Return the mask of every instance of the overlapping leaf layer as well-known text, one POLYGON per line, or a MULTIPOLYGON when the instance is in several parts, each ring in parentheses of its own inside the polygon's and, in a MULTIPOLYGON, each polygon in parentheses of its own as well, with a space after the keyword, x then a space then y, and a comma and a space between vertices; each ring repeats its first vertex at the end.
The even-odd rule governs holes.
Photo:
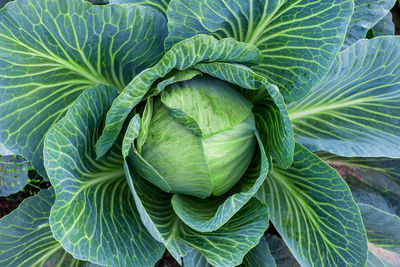
MULTIPOLYGON (((392 266, 400 264, 399 237, 400 80, 399 63, 400 38, 386 36, 394 33, 389 12, 395 0, 123 0, 93 1, 104 5, 96 6, 82 0, 15 0, 0 11, 0 143, 13 152, 0 158, 0 196, 18 192, 26 182, 28 160, 45 179, 49 178, 52 187, 24 201, 17 210, 0 220, 0 264, 42 266, 58 261, 59 266, 85 266, 90 263, 108 266, 154 266, 167 249, 177 261, 187 266, 392 266), (162 168, 175 169, 165 157, 182 157, 181 163, 194 177, 199 169, 209 171, 216 164, 235 157, 226 153, 223 158, 214 155, 226 145, 251 151, 252 158, 236 159, 235 164, 250 165, 241 177, 220 194, 211 194, 214 180, 201 181, 201 176, 190 179, 186 174, 171 182, 162 168), (220 138, 210 162, 196 161, 209 147, 197 143, 198 155, 189 153, 193 148, 185 138, 211 138, 226 131, 229 141, 220 138), (170 92, 200 80, 204 86, 190 96, 180 91, 170 92), (171 132, 156 141, 157 132, 167 128, 173 121, 186 132, 171 132), (244 135, 227 131, 250 121, 252 127, 244 135), (253 147, 240 147, 239 140, 252 137, 253 147), (266 233, 271 221, 282 238, 266 233), (160 144, 172 141, 177 149, 163 150, 160 144), (153 122, 162 114, 166 115, 160 127, 154 128, 153 122), (199 104, 210 105, 202 110, 212 120, 203 120, 199 104), (155 152, 158 164, 148 155, 155 152), (222 98, 205 101, 203 96, 222 98), (369 29, 368 38, 384 36, 363 41, 369 29), (337 169, 346 181, 332 167, 337 169)), ((227 165, 223 172, 236 171, 227 165)))
POLYGON ((46 133, 52 125, 65 115, 66 111, 71 104, 85 89, 101 83, 113 85, 120 90, 140 71, 156 62, 162 55, 163 48, 162 43, 166 33, 166 21, 162 15, 149 8, 134 6, 121 6, 117 5, 95 6, 80 0, 42 0, 33 2, 28 0, 18 0, 10 3, 0 13, 0 126, 0 142, 15 153, 28 159, 42 176, 47 176, 43 166, 43 142, 46 133))

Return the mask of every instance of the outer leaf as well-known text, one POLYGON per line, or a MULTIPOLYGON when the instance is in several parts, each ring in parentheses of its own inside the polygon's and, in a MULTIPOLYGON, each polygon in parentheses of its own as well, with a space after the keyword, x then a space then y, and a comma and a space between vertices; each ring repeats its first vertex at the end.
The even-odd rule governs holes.
POLYGON ((163 253, 164 247, 152 238, 140 221, 139 214, 134 205, 134 201, 124 176, 123 161, 120 148, 116 146, 105 160, 97 161, 94 146, 98 136, 102 121, 117 94, 115 89, 104 86, 98 86, 87 90, 78 98, 68 111, 65 117, 55 124, 46 137, 44 155, 46 168, 56 193, 56 199, 50 215, 50 224, 55 238, 61 242, 64 248, 76 258, 90 261, 100 265, 123 266, 153 266, 163 253))
POLYGON ((168 7, 170 0, 110 0, 110 3, 123 4, 135 4, 144 6, 148 6, 153 8, 166 15, 168 7))
POLYGON ((279 87, 287 104, 306 95, 309 91, 323 76, 328 70, 335 56, 342 46, 344 35, 352 13, 353 0, 326 0, 322 1, 306 0, 215 0, 211 1, 205 0, 194 1, 190 0, 172 0, 167 13, 169 33, 166 43, 167 48, 175 43, 198 34, 211 34, 219 39, 228 37, 232 37, 239 41, 253 44, 261 50, 263 57, 260 65, 254 68, 258 72, 266 76, 279 87))
POLYGON ((162 242, 174 258, 179 262, 184 255, 184 247, 177 237, 181 223, 172 209, 171 200, 172 195, 160 190, 159 188, 148 182, 143 178, 136 174, 134 170, 130 166, 134 165, 130 163, 132 160, 132 156, 129 156, 124 163, 124 167, 127 180, 129 185, 142 221, 153 238, 160 242, 162 242), (157 194, 157 198, 153 197, 157 194))
POLYGON ((15 193, 21 190, 28 182, 28 171, 31 167, 30 163, 22 158, 24 157, 16 155, 0 143, 0 196, 7 196, 11 194, 15 193))
POLYGON ((367 241, 359 210, 353 199, 349 188, 336 171, 313 154, 300 145, 296 145, 293 167, 286 170, 275 168, 269 174, 259 196, 267 203, 271 210, 270 214, 272 222, 283 238, 297 260, 303 266, 363 266, 367 258, 367 241))
POLYGON ((282 239, 270 234, 265 234, 265 237, 267 241, 272 255, 274 259, 277 266, 280 267, 286 266, 289 267, 300 267, 300 266, 294 257, 285 243, 282 239))
POLYGON ((400 197, 400 159, 380 158, 347 158, 330 155, 322 155, 323 160, 338 170, 338 171, 347 182, 351 189, 356 202, 368 204, 372 205, 384 211, 400 216, 400 205, 399 201, 400 197))
POLYGON ((240 264, 245 256, 251 248, 255 247, 259 242, 261 236, 268 226, 268 208, 255 198, 252 198, 245 206, 234 215, 231 220, 217 231, 208 233, 203 233, 195 231, 188 227, 182 228, 182 241, 186 244, 197 249, 206 257, 208 262, 216 266, 232 266, 240 264))
POLYGON ((259 149, 255 152, 257 153, 248 169, 237 185, 225 194, 219 197, 212 197, 202 200, 193 197, 177 194, 172 197, 172 205, 175 212, 182 221, 193 229, 204 232, 214 231, 220 228, 230 220, 254 195, 263 183, 268 172, 268 161, 258 133, 256 132, 255 134, 257 138, 259 149))
POLYGON ((276 266, 275 261, 272 255, 271 255, 269 247, 265 237, 262 237, 259 242, 257 246, 250 251, 245 257, 242 266, 245 267, 252 267, 256 266, 261 267, 274 267, 276 266))
POLYGON ((367 232, 368 238, 368 244, 369 252, 367 266, 373 267, 386 266, 391 266, 395 267, 400 265, 400 219, 399 217, 380 210, 372 206, 364 204, 359 204, 360 209, 367 232))
POLYGON ((254 105, 253 112, 255 116, 257 127, 267 153, 280 168, 287 168, 291 165, 293 160, 294 144, 293 132, 284 100, 277 87, 271 84, 265 77, 258 75, 248 68, 242 65, 217 62, 215 63, 201 63, 195 66, 196 69, 213 76, 230 82, 239 86, 242 88, 241 93, 251 100, 254 105))
POLYGON ((388 14, 390 14, 390 10, 393 6, 396 0, 354 0, 354 12, 349 25, 348 28, 344 44, 342 50, 348 47, 359 40, 364 39, 368 31, 368 30, 372 28, 388 14))
POLYGON ((6 147, 1 144, 0 145, 0 154, 1 156, 5 156, 14 155, 14 153, 8 150, 6 147))
POLYGON ((135 174, 134 170, 130 169, 126 162, 125 167, 127 178, 134 196, 137 207, 141 215, 142 220, 153 237, 161 241, 178 262, 184 254, 185 247, 189 246, 201 252, 206 258, 209 263, 218 266, 231 266, 240 264, 245 254, 258 243, 260 238, 268 226, 268 208, 256 199, 252 199, 240 210, 222 227, 216 231, 212 232, 202 232, 196 231, 184 224, 174 213, 171 203, 171 195, 160 190, 139 176, 135 174), (157 194, 157 198, 153 197, 157 194))
POLYGON ((135 74, 156 62, 162 55, 162 43, 166 34, 166 21, 162 15, 150 8, 118 5, 95 6, 81 0, 40 0, 36 1, 24 0, 16 0, 9 4, 0 13, 0 141, 16 154, 24 156, 42 176, 46 176, 43 165, 43 144, 44 136, 51 126, 63 116, 70 105, 85 89, 100 83, 111 84, 122 90, 135 74))
POLYGON ((28 171, 31 165, 27 161, 20 156, 14 155, 2 155, 0 150, 0 196, 7 196, 11 194, 15 193, 21 190, 28 182, 28 171))
POLYGON ((50 208, 54 202, 54 194, 53 189, 41 190, 38 195, 30 197, 24 200, 17 209, 0 220, 0 264, 3 266, 42 266, 63 266, 67 267, 72 266, 83 266, 85 263, 75 259, 64 250, 59 242, 53 238, 49 223, 50 208))
POLYGON ((99 157, 104 156, 117 139, 122 128, 124 122, 130 112, 146 95, 156 80, 164 77, 174 69, 184 70, 200 62, 208 61, 222 61, 252 63, 257 62, 260 55, 258 50, 251 45, 237 42, 230 38, 219 41, 210 36, 203 35, 199 35, 181 42, 168 51, 164 57, 153 67, 143 71, 140 75, 136 76, 115 101, 107 115, 106 125, 102 135, 96 145, 96 150, 99 157))
MULTIPOLYGON (((243 260, 243 263, 239 266, 244 267, 255 267, 253 266, 262 267, 276 267, 274 259, 270 253, 268 244, 263 236, 257 246, 253 248, 250 252, 247 253, 243 260)), ((188 245, 185 249, 185 255, 183 259, 184 266, 189 267, 212 267, 212 265, 208 263, 206 259, 198 250, 191 249, 188 245)))
POLYGON ((186 267, 213 267, 212 265, 208 263, 206 258, 197 250, 193 249, 188 246, 186 246, 185 251, 185 255, 183 258, 183 265, 186 267))
POLYGON ((392 16, 391 12, 388 12, 387 15, 372 28, 374 36, 376 37, 381 36, 390 35, 394 35, 395 33, 395 26, 392 20, 392 16))
POLYGON ((318 86, 314 87, 311 93, 304 99, 289 106, 289 115, 294 126, 295 137, 297 141, 313 151, 327 151, 339 155, 349 157, 355 156, 370 157, 400 157, 400 90, 398 90, 400 83, 400 53, 400 37, 381 37, 368 40, 359 41, 348 49, 339 54, 328 74, 318 86))

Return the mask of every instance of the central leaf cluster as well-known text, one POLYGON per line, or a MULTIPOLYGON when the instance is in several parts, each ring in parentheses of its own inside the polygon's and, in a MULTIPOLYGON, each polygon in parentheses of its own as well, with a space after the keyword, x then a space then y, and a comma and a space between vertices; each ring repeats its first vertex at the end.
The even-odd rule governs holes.
POLYGON ((256 145, 254 116, 252 112, 252 103, 243 96, 230 84, 215 78, 207 77, 197 77, 190 80, 175 83, 167 87, 154 101, 154 108, 144 111, 154 110, 147 130, 141 132, 140 140, 145 133, 147 138, 142 147, 138 147, 144 159, 154 167, 163 177, 169 185, 172 192, 205 198, 211 195, 219 196, 225 193, 237 183, 246 171, 252 159, 256 145))

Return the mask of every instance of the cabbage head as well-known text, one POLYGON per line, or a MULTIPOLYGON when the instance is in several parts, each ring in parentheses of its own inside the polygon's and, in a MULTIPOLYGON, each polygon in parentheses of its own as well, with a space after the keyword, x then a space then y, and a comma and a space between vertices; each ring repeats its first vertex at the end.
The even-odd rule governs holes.
MULTIPOLYGON (((52 186, 28 198, 13 212, 0 219, 0 266, 78 266, 95 264, 101 266, 155 266, 166 251, 182 266, 379 266, 399 254, 400 121, 400 38, 387 35, 392 28, 387 17, 395 0, 123 0, 95 1, 98 6, 82 0, 14 0, 0 10, 0 143, 4 150, 43 177, 52 186)), ((27 182, 27 167, 6 176, 1 171, 11 162, 0 162, 0 184, 17 185, 12 189, 0 187, 1 196, 16 192, 27 182)))
POLYGON ((256 143, 255 130, 255 122, 251 102, 244 97, 230 84, 214 78, 202 77, 196 77, 190 80, 179 82, 168 86, 155 101, 152 117, 146 133, 142 132, 142 137, 145 133, 147 136, 142 147, 142 157, 162 175, 171 188, 171 192, 195 196, 204 199, 212 195, 217 196, 223 195, 237 183, 246 171, 253 157, 256 143))

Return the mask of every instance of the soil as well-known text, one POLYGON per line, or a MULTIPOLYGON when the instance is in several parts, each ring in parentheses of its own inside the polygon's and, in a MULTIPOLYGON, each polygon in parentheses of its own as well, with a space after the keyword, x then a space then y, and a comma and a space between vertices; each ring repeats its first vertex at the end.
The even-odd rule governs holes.
POLYGON ((34 171, 29 171, 28 175, 29 183, 19 192, 6 197, 0 197, 0 218, 1 218, 11 212, 18 207, 18 206, 24 199, 37 194, 41 189, 45 189, 50 187, 50 183, 45 181, 34 171))
POLYGON ((160 261, 156 264, 156 267, 177 267, 181 266, 179 264, 167 250, 164 254, 160 261))
POLYGON ((395 25, 395 33, 396 35, 400 35, 400 3, 396 3, 396 5, 392 8, 391 13, 392 11, 393 21, 395 25))
POLYGON ((9 200, 8 198, 4 197, 0 197, 0 218, 1 218, 9 213, 13 210, 16 209, 22 200, 21 201, 17 201, 9 200))

